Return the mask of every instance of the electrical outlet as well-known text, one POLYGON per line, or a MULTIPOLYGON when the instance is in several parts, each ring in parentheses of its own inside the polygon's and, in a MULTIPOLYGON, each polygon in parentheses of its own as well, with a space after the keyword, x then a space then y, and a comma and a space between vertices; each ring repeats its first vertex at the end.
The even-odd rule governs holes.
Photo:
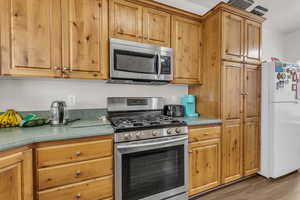
POLYGON ((72 95, 68 95, 67 98, 67 102, 68 106, 75 106, 76 104, 76 96, 72 95))

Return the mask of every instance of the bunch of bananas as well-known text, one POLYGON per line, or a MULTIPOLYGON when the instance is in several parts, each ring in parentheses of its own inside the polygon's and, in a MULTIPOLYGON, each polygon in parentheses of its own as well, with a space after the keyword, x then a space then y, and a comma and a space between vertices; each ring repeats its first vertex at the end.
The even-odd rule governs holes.
POLYGON ((20 115, 13 110, 12 109, 8 109, 10 110, 7 110, 4 114, 0 115, 0 127, 3 128, 14 127, 19 126, 20 122, 22 119, 21 115, 20 115))

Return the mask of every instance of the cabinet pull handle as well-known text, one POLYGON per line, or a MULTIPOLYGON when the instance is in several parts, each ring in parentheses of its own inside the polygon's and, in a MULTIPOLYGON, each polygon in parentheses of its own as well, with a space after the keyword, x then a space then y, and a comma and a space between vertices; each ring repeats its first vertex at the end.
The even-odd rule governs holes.
POLYGON ((138 36, 138 38, 143 38, 143 36, 138 36))
POLYGON ((196 151, 196 173, 199 174, 199 172, 200 172, 198 168, 199 168, 198 165, 198 159, 199 161, 198 157, 198 153, 199 153, 197 149, 196 151))
POLYGON ((72 68, 68 67, 65 67, 67 66, 63 67, 63 70, 66 71, 70 70, 72 68))
POLYGON ((193 153, 193 151, 191 150, 189 150, 189 153, 193 153))
POLYGON ((80 156, 81 154, 81 152, 76 152, 76 156, 80 156))
POLYGON ((59 70, 61 70, 61 67, 57 66, 55 66, 54 69, 58 71, 59 70))
POLYGON ((78 194, 77 193, 75 197, 77 198, 75 199, 80 199, 81 198, 81 194, 79 193, 78 194))
POLYGON ((77 170, 75 174, 77 178, 78 177, 81 176, 81 171, 79 170, 77 170))
POLYGON ((206 136, 210 135, 207 133, 202 134, 205 136, 206 136))

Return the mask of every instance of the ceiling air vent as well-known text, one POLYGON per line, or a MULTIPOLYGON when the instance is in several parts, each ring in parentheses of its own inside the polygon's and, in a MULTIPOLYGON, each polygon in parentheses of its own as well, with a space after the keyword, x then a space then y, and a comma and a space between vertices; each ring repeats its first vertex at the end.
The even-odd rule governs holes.
POLYGON ((245 9, 244 10, 248 8, 253 4, 254 4, 254 1, 252 0, 230 0, 228 3, 228 4, 241 9, 245 9))
POLYGON ((251 13, 261 16, 265 15, 268 11, 268 9, 261 6, 256 6, 251 12, 251 13))

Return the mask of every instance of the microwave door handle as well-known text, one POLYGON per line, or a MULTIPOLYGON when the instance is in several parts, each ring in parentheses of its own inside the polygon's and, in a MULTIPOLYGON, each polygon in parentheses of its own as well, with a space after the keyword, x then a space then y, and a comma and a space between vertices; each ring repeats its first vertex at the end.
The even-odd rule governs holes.
POLYGON ((158 78, 160 78, 161 72, 161 66, 162 68, 161 63, 161 57, 160 53, 156 54, 158 55, 158 78))
POLYGON ((129 149, 145 147, 154 146, 162 145, 176 142, 184 141, 188 139, 188 137, 187 136, 179 138, 166 141, 156 142, 151 142, 139 144, 125 145, 119 145, 118 144, 117 149, 129 149))

